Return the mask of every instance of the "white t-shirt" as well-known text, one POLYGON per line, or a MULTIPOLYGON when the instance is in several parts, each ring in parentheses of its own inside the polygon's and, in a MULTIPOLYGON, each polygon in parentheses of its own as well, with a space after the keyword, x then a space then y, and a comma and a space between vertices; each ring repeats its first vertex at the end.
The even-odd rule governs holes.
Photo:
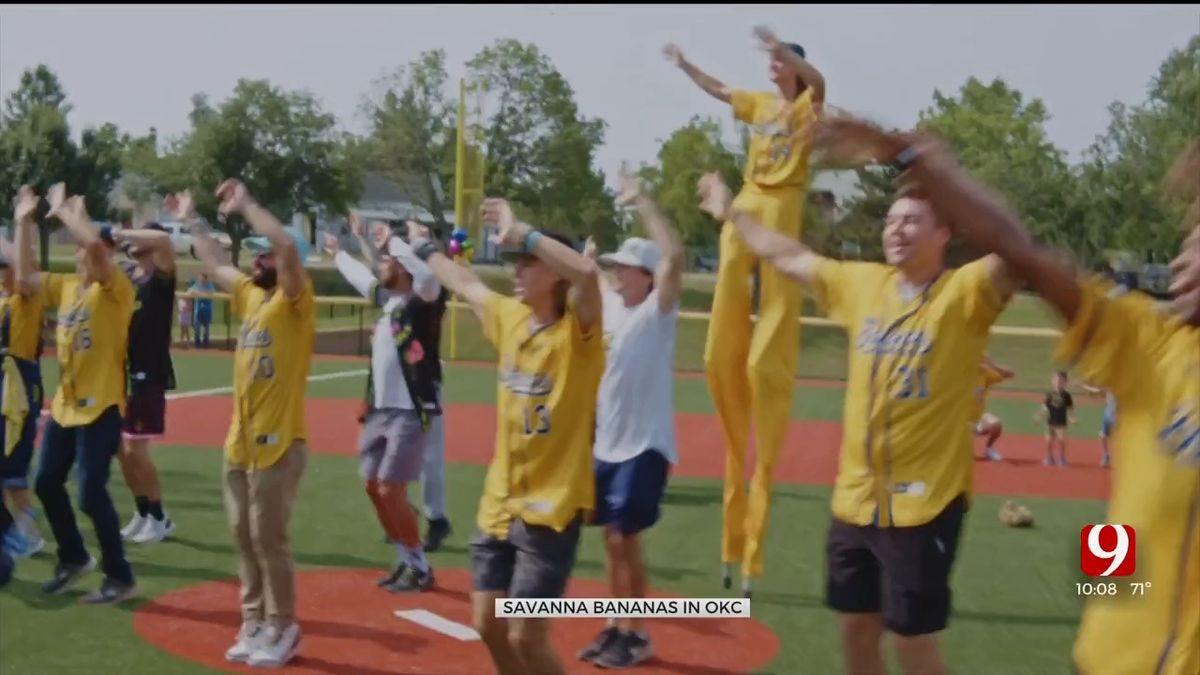
POLYGON ((645 301, 636 307, 626 308, 620 295, 606 289, 603 294, 603 326, 606 349, 606 367, 598 392, 594 454, 597 459, 608 462, 626 461, 649 449, 660 451, 673 465, 677 462, 673 412, 673 386, 672 375, 678 314, 678 305, 666 314, 659 310, 658 290, 652 291, 645 301))

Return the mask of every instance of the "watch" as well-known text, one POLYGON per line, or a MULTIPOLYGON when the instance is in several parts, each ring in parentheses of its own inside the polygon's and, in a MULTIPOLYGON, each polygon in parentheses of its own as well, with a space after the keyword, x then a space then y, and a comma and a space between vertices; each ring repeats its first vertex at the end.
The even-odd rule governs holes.
POLYGON ((909 145, 902 150, 893 158, 893 164, 899 171, 904 172, 911 168, 919 156, 919 152, 915 146, 909 145))
POLYGON ((440 247, 436 241, 432 240, 426 240, 418 245, 413 251, 416 257, 423 262, 427 262, 430 257, 436 253, 440 253, 440 247))

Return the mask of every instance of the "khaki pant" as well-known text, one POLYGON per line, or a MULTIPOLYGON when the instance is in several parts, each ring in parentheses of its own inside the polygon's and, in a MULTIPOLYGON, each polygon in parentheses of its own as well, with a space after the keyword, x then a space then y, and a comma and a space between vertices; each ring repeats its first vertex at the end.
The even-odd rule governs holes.
POLYGON ((303 440, 296 440, 275 464, 265 469, 254 470, 224 461, 224 499, 228 521, 239 554, 239 571, 243 620, 268 621, 281 629, 295 621, 295 592, 294 567, 288 531, 290 519, 300 481, 307 463, 309 448, 303 440))

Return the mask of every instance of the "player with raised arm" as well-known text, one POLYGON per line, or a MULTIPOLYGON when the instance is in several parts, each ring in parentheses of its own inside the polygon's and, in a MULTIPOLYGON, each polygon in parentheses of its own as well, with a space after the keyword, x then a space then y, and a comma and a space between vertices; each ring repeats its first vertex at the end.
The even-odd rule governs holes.
POLYGON ((33 241, 22 235, 25 229, 21 224, 34 218, 40 199, 29 186, 22 186, 18 192, 13 221, 17 226, 16 245, 1 240, 0 265, 3 287, 0 292, 0 386, 3 396, 0 412, 4 418, 0 456, 0 507, 6 500, 11 500, 13 510, 7 519, 13 526, 5 528, 0 522, 0 549, 15 557, 30 557, 45 547, 31 501, 28 479, 44 397, 40 360, 43 344, 41 333, 45 299, 41 291, 27 283, 18 283, 19 278, 27 280, 33 277, 31 269, 18 276, 16 266, 21 262, 32 266, 32 256, 18 257, 15 245, 31 246, 33 241))
POLYGON ((1157 675, 1189 675, 1200 671, 1200 388, 1200 216, 1200 139, 1194 140, 1172 168, 1168 188, 1191 203, 1184 224, 1186 234, 1178 257, 1171 264, 1172 313, 1162 312, 1151 298, 1137 293, 1115 294, 1104 281, 1083 280, 1059 255, 1037 244, 1012 211, 994 193, 973 184, 938 140, 909 134, 887 134, 861 121, 846 119, 831 124, 831 131, 851 145, 886 161, 894 158, 905 171, 928 187, 930 199, 972 245, 1000 256, 1014 272, 1024 278, 1068 323, 1057 352, 1059 362, 1073 364, 1083 379, 1114 394, 1121 417, 1112 437, 1113 467, 1107 522, 1129 525, 1138 533, 1137 575, 1150 591, 1126 601, 1088 600, 1072 657, 1078 674, 1153 673, 1157 675))
POLYGON ((483 205, 484 222, 498 224, 494 243, 517 248, 513 298, 492 292, 473 271, 444 256, 436 242, 418 237, 411 242, 418 257, 426 261, 444 286, 468 301, 481 320, 486 338, 498 349, 499 361, 496 445, 485 480, 477 520, 480 532, 471 543, 473 621, 501 675, 551 675, 566 672, 549 642, 548 619, 497 619, 493 607, 498 598, 561 598, 575 561, 581 524, 596 507, 592 452, 597 390, 604 368, 602 304, 597 266, 575 250, 565 236, 539 231, 517 220, 506 200, 486 199, 483 205))
POLYGON ((336 236, 326 235, 325 251, 332 256, 339 272, 359 293, 383 310, 373 332, 371 363, 363 428, 359 440, 361 472, 382 528, 397 548, 397 563, 393 572, 378 583, 391 591, 419 591, 433 586, 434 578, 420 537, 419 524, 406 496, 407 485, 420 476, 429 431, 441 408, 437 383, 440 378, 440 368, 433 345, 437 340, 448 297, 426 264, 415 257, 410 246, 400 237, 387 233, 382 251, 376 252, 364 237, 361 225, 352 214, 351 223, 368 259, 377 260, 378 277, 369 268, 339 248, 336 236))
MULTIPOLYGON (((611 593, 617 599, 646 598, 647 586, 640 536, 657 522, 670 468, 677 460, 672 393, 672 381, 680 292, 685 261, 683 242, 652 199, 643 193, 638 179, 623 166, 617 203, 621 206, 634 206, 650 239, 636 237, 625 240, 616 252, 598 256, 601 265, 613 268, 615 283, 611 286, 602 279, 606 363, 597 401, 595 446, 596 516, 593 522, 603 526, 607 568, 611 593)), ((611 621, 593 643, 580 652, 579 658, 607 668, 628 668, 647 660, 653 653, 644 620, 622 618, 611 621)))
POLYGON ((160 224, 150 223, 143 228, 115 230, 112 237, 135 261, 134 265, 123 268, 135 287, 136 301, 128 332, 128 390, 123 432, 123 443, 119 458, 123 475, 135 499, 135 514, 121 533, 126 540, 141 544, 160 542, 174 531, 175 525, 164 510, 158 471, 150 455, 150 442, 165 434, 166 392, 175 388, 175 376, 170 350, 177 281, 174 250, 168 233, 160 224))
POLYGON ((898 662, 909 675, 940 675, 946 672, 935 637, 948 623, 951 597, 949 579, 972 486, 971 435, 969 425, 975 379, 963 376, 963 365, 980 363, 991 327, 1016 286, 997 257, 987 257, 953 270, 944 266, 950 228, 918 190, 901 195, 888 211, 882 238, 887 264, 836 261, 820 256, 796 240, 763 226, 752 213, 741 209, 716 173, 700 180, 701 208, 719 220, 729 220, 749 250, 787 277, 810 287, 830 318, 846 330, 851 342, 839 466, 832 501, 832 519, 827 538, 827 604, 838 613, 846 672, 868 675, 885 673, 881 645, 884 629, 895 634, 898 662))
MULTIPOLYGON (((799 340, 800 291, 773 268, 763 265, 735 234, 732 224, 724 223, 720 240, 720 259, 705 352, 705 363, 711 396, 721 424, 726 453, 721 560, 724 586, 731 586, 731 564, 741 562, 743 593, 750 594, 751 578, 761 575, 775 462, 789 423, 799 340), (752 421, 756 438, 755 467, 747 498, 744 466, 752 421), (758 320, 752 326, 749 278, 757 270, 761 284, 758 320)), ((667 45, 664 54, 707 94, 732 107, 734 116, 752 128, 743 189, 737 197, 738 207, 754 215, 765 227, 795 240, 801 235, 811 146, 809 132, 813 122, 822 112, 825 99, 825 79, 805 58, 805 50, 797 44, 780 42, 768 29, 755 30, 762 47, 771 55, 769 74, 776 91, 734 90, 692 64, 675 45, 667 45)))
POLYGON ((125 367, 129 323, 135 300, 133 285, 113 262, 113 241, 107 229, 96 231, 81 196, 68 197, 63 183, 53 186, 49 192, 50 216, 59 218, 77 244, 75 274, 38 273, 32 262, 33 248, 25 243, 34 239, 32 219, 25 219, 16 247, 18 284, 42 291, 49 306, 57 307, 56 349, 60 368, 60 381, 43 434, 35 488, 57 542, 57 561, 53 578, 41 586, 45 594, 60 594, 97 565, 85 547, 65 485, 72 466, 78 466, 81 509, 91 517, 102 555, 101 565, 105 575, 99 591, 85 597, 85 602, 100 604, 118 603, 136 595, 135 579, 122 545, 118 515, 107 488, 111 462, 119 451, 125 396, 125 367))
POLYGON ((231 310, 243 321, 234 356, 234 412, 225 446, 223 477, 226 513, 239 557, 242 625, 234 645, 225 654, 227 661, 279 668, 295 657, 302 637, 295 613, 295 574, 289 534, 290 519, 309 453, 304 397, 315 336, 315 305, 313 285, 304 267, 309 247, 306 237, 297 228, 285 227, 267 210, 256 203, 240 180, 230 179, 216 189, 222 215, 240 215, 257 235, 242 242, 254 254, 253 273, 248 276, 228 262, 220 245, 195 218, 188 192, 177 196, 177 217, 191 226, 197 255, 214 281, 231 296, 231 310))

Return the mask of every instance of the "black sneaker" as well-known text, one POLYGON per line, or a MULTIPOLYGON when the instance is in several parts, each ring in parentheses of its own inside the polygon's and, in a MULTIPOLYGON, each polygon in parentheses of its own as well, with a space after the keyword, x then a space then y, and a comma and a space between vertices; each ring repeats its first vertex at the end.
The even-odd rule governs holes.
POLYGON ((381 578, 376 582, 378 587, 385 588, 395 583, 401 576, 407 565, 405 562, 400 562, 389 575, 381 578))
POLYGON ((80 602, 94 605, 119 603, 136 596, 137 588, 135 584, 126 584, 106 577, 99 590, 84 597, 80 602))
POLYGON ((591 662, 595 665, 603 668, 614 669, 632 668, 648 659, 653 655, 649 639, 635 633, 622 633, 611 645, 591 662))
POLYGON ((439 549, 442 543, 452 531, 449 521, 445 518, 434 519, 429 521, 425 537, 424 550, 427 552, 433 552, 439 549))
POLYGON ((577 657, 580 661, 590 662, 592 661, 611 646, 620 636, 620 631, 614 626, 608 626, 598 634, 593 643, 578 652, 577 657))
POLYGON ((432 569, 422 572, 411 566, 405 566, 405 567, 396 581, 388 586, 387 589, 395 593, 418 592, 431 588, 434 584, 434 578, 432 569))
POLYGON ((60 563, 56 565, 54 577, 42 584, 41 589, 43 593, 53 595, 59 594, 71 587, 81 578, 94 570, 97 564, 94 558, 89 557, 86 563, 82 565, 67 565, 60 563))

